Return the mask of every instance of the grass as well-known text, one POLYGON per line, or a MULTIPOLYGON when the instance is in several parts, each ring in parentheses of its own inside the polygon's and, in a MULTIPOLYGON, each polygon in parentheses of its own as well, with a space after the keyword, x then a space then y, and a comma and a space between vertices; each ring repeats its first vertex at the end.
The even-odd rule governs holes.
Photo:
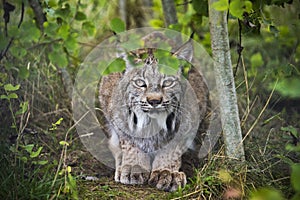
POLYGON ((243 122, 244 142, 247 162, 242 165, 229 162, 224 155, 223 146, 217 152, 206 159, 202 167, 196 170, 194 177, 190 178, 187 186, 174 193, 160 191, 146 185, 142 186, 128 186, 113 182, 113 171, 105 167, 88 152, 82 144, 74 128, 72 118, 70 100, 61 86, 63 84, 58 72, 51 68, 35 66, 38 72, 33 80, 22 82, 23 90, 18 100, 13 102, 14 110, 19 109, 19 102, 25 99, 29 101, 30 108, 27 112, 31 114, 28 123, 22 122, 22 118, 17 117, 18 123, 22 123, 30 130, 34 130, 34 133, 16 133, 11 127, 11 117, 5 101, 0 103, 2 124, 0 128, 1 133, 0 178, 0 198, 5 199, 119 199, 249 199, 252 193, 260 188, 273 188, 282 193, 285 198, 291 198, 294 192, 290 184, 290 166, 288 161, 299 162, 299 155, 294 152, 290 152, 284 148, 288 143, 292 143, 292 137, 285 132, 281 131, 281 127, 290 125, 297 127, 299 116, 297 112, 274 111, 268 104, 260 102, 258 96, 251 101, 247 96, 241 96, 239 100, 243 122), (34 144, 44 148, 38 157, 33 159, 25 152, 18 148, 16 152, 10 150, 15 147, 17 138, 20 145, 34 144), (85 176, 96 176, 100 180, 88 181, 81 178, 85 176), (39 160, 48 160, 46 165, 37 165, 32 162, 39 160), (27 163, 21 161, 21 157, 27 157, 27 163), (55 124, 60 118, 64 118, 61 123, 55 124), (63 145, 59 143, 65 141, 63 145))

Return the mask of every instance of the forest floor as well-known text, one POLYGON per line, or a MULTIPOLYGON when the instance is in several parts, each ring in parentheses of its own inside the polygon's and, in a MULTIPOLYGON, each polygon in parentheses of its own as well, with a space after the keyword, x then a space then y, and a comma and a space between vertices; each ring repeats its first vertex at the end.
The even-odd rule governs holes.
MULTIPOLYGON (((252 192, 260 188, 269 189, 276 194, 289 198, 294 194, 290 182, 290 168, 289 161, 299 162, 300 159, 296 153, 287 150, 286 146, 292 143, 292 138, 290 133, 281 130, 281 128, 291 124, 297 126, 297 113, 289 119, 284 119, 280 117, 272 110, 267 110, 257 125, 245 139, 246 162, 242 165, 232 165, 224 155, 224 150, 222 147, 209 158, 205 159, 205 163, 202 168, 195 172, 195 177, 190 178, 187 187, 177 192, 173 193, 160 191, 147 185, 137 186, 124 185, 113 181, 113 170, 106 167, 84 150, 83 146, 79 145, 81 150, 77 150, 70 153, 70 157, 75 155, 76 159, 71 158, 67 160, 77 160, 71 164, 75 173, 83 175, 84 174, 98 179, 92 181, 85 178, 77 179, 79 199, 248 199, 252 192)), ((244 132, 252 126, 256 118, 250 115, 250 120, 248 127, 244 126, 244 132)))
MULTIPOLYGON (((7 195, 9 190, 16 192, 17 199, 45 199, 29 192, 37 192, 40 186, 43 190, 38 191, 42 195, 47 192, 55 199, 73 199, 75 190, 79 199, 214 199, 249 199, 253 192, 261 188, 265 191, 289 199, 293 196, 294 192, 290 182, 291 163, 300 162, 299 154, 288 149, 287 145, 297 145, 297 141, 289 131, 284 131, 281 127, 298 127, 299 119, 299 108, 291 108, 281 111, 271 108, 264 110, 263 114, 257 118, 263 106, 259 105, 248 116, 246 121, 242 121, 246 161, 243 165, 230 163, 224 154, 224 149, 222 145, 216 152, 204 159, 202 167, 195 171, 195 176, 190 178, 186 187, 172 193, 161 191, 147 185, 137 186, 124 185, 113 181, 114 171, 104 165, 90 154, 82 143, 75 129, 68 131, 73 125, 70 115, 66 116, 66 109, 55 113, 51 118, 46 114, 41 114, 37 121, 30 121, 27 126, 28 130, 34 130, 34 133, 25 133, 19 138, 22 151, 18 150, 14 160, 11 154, 1 150, 0 179, 7 181, 2 186, 0 196, 7 195), (16 161, 20 158, 27 162, 20 165, 21 177, 16 183, 15 177, 11 176, 12 171, 10 168, 15 167, 16 161), (38 157, 28 156, 26 144, 35 144, 34 150, 39 146, 44 148, 38 157), (63 178, 69 165, 71 175, 76 182, 70 190, 70 183, 66 184, 70 178, 63 178), (65 153, 60 141, 66 140, 66 132, 70 132, 67 139, 69 145, 65 153), (37 168, 36 161, 47 159, 48 163, 37 168), (56 120, 61 117, 65 119, 63 123, 54 125, 56 120), (14 191, 14 184, 20 185, 14 191), (45 170, 49 172, 45 178, 45 170), (57 184, 53 184, 53 180, 57 180, 57 184), (61 161, 61 168, 57 167, 61 161), (26 196, 26 192, 31 193, 26 196), (49 180, 46 184, 45 179, 49 180)), ((16 136, 12 135, 10 126, 6 130, 1 127, 0 143, 11 150, 15 146, 16 136)), ((241 120, 245 115, 244 107, 240 105, 241 120)), ((11 120, 7 117, 2 119, 11 120)), ((5 104, 1 105, 6 108, 5 104)))

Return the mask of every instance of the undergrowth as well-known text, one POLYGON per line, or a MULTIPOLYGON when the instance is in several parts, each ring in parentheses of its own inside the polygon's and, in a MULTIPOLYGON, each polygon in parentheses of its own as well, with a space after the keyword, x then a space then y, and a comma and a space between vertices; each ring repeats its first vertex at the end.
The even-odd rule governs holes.
POLYGON ((224 154, 223 148, 206 158, 203 166, 195 171, 195 176, 189 179, 188 185, 173 193, 168 193, 145 186, 127 186, 114 183, 112 176, 113 170, 101 166, 101 162, 92 157, 82 145, 76 132, 72 118, 70 100, 65 89, 61 87, 63 83, 59 70, 52 68, 40 68, 36 65, 33 69, 31 81, 24 80, 20 81, 6 71, 2 71, 1 88, 1 116, 2 122, 1 131, 0 180, 1 184, 0 195, 3 199, 106 199, 118 198, 125 199, 269 199, 297 198, 299 191, 297 187, 299 171, 299 135, 296 125, 298 116, 297 112, 287 114, 285 111, 279 112, 268 107, 256 97, 251 105, 246 101, 244 95, 240 97, 240 108, 242 112, 243 132, 249 134, 244 135, 244 140, 246 155, 246 162, 242 164, 230 163, 224 154), (99 177, 92 181, 84 180, 86 176, 99 177), (259 115, 260 120, 256 121, 259 115))

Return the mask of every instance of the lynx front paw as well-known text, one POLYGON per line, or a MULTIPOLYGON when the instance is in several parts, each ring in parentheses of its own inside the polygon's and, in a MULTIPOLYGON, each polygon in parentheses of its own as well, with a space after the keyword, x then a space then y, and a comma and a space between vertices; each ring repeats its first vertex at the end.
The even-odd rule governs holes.
POLYGON ((180 187, 184 187, 186 183, 186 175, 182 172, 171 172, 170 170, 166 169, 162 170, 156 170, 152 171, 151 176, 150 174, 149 184, 154 186, 159 189, 166 191, 175 191, 180 187))
POLYGON ((149 178, 149 170, 147 170, 138 165, 130 166, 132 165, 125 165, 121 167, 120 176, 119 175, 120 181, 118 181, 124 184, 143 184, 147 182, 149 178))

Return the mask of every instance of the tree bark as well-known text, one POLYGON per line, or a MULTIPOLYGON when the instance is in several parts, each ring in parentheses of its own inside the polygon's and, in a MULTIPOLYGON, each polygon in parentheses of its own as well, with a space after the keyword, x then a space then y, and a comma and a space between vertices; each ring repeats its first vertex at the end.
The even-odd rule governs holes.
POLYGON ((170 24, 174 24, 178 23, 178 21, 176 13, 175 1, 173 0, 161 0, 163 8, 164 17, 165 25, 166 29, 170 24))
POLYGON ((127 0, 119 0, 119 11, 121 19, 123 20, 126 25, 127 25, 127 7, 126 9, 127 4, 127 0))
POLYGON ((243 161, 245 160, 244 150, 242 140, 242 134, 240 125, 240 121, 238 113, 237 99, 236 95, 235 84, 233 74, 232 66, 229 43, 227 23, 227 11, 221 12, 217 11, 210 5, 219 0, 209 0, 209 16, 211 39, 211 43, 214 62, 214 67, 216 79, 216 83, 219 96, 219 100, 221 119, 223 130, 223 139, 224 137, 226 155, 231 158, 237 159, 243 161))
POLYGON ((35 0, 28 0, 29 3, 31 8, 33 9, 35 15, 35 19, 38 26, 41 31, 43 31, 43 24, 46 20, 45 13, 44 15, 43 10, 41 4, 40 5, 39 1, 35 0))

